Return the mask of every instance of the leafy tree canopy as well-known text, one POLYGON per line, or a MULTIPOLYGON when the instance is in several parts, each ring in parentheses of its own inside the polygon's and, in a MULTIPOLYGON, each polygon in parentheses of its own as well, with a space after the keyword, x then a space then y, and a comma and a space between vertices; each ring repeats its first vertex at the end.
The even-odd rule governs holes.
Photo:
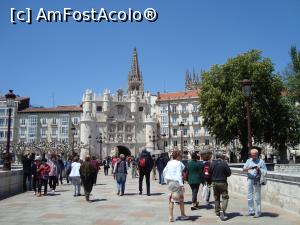
POLYGON ((261 57, 261 51, 256 50, 252 50, 246 53, 230 59, 223 65, 213 65, 210 70, 202 74, 202 83, 200 95, 201 113, 204 119, 204 125, 209 129, 210 133, 216 136, 223 144, 227 144, 236 139, 240 140, 244 153, 247 152, 247 134, 246 111, 245 102, 247 100, 243 93, 240 81, 244 79, 252 80, 251 98, 249 99, 251 103, 251 118, 252 134, 256 143, 266 142, 276 147, 289 143, 293 145, 298 141, 297 136, 299 135, 299 120, 293 116, 294 110, 283 96, 284 85, 281 79, 273 73, 274 69, 273 65, 270 59, 261 57), (293 134, 296 130, 298 134, 293 134))

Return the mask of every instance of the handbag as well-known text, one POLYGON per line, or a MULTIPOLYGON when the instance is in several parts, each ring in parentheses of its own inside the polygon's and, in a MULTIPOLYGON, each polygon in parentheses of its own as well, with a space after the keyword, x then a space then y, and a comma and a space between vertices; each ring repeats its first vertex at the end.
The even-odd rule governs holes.
POLYGON ((188 181, 188 171, 186 170, 182 172, 182 177, 184 181, 188 181))
POLYGON ((259 182, 261 186, 262 185, 266 185, 267 184, 267 180, 265 174, 263 174, 261 173, 259 182))
POLYGON ((209 191, 208 188, 208 187, 206 183, 203 187, 202 192, 202 198, 205 200, 207 200, 209 191))

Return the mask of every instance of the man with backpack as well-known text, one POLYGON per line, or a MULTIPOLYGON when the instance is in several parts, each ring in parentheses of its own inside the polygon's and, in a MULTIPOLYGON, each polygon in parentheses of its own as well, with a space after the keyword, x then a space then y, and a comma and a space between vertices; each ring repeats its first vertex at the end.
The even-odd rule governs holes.
POLYGON ((207 151, 203 151, 201 154, 201 157, 203 161, 203 167, 204 181, 205 181, 203 189, 203 197, 205 198, 207 206, 208 205, 211 203, 209 201, 211 193, 211 181, 210 166, 211 162, 210 161, 212 156, 212 152, 208 150, 207 151))
POLYGON ((225 213, 227 208, 229 196, 228 193, 228 188, 227 177, 231 176, 231 171, 226 161, 223 160, 223 154, 219 152, 216 156, 216 160, 214 160, 211 164, 210 169, 209 171, 211 175, 211 179, 214 192, 215 204, 215 212, 217 216, 219 216, 222 221, 225 220, 225 213), (220 204, 220 199, 222 195, 222 208, 220 204))
POLYGON ((150 196, 150 174, 153 167, 153 160, 149 152, 145 149, 141 152, 138 162, 139 176, 139 193, 141 196, 143 191, 142 184, 143 186, 143 181, 144 175, 146 180, 147 195, 150 196))

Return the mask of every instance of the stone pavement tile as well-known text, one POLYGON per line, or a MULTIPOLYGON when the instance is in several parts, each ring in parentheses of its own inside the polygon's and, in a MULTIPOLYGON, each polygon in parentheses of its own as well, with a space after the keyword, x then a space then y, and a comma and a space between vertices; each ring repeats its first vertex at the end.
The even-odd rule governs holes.
POLYGON ((66 215, 65 214, 57 213, 48 213, 41 216, 42 219, 61 219, 65 218, 66 215))
POLYGON ((110 204, 112 205, 100 205, 96 206, 96 208, 101 209, 108 209, 109 210, 122 208, 121 207, 120 205, 116 205, 110 204))
MULTIPOLYGON (((159 225, 170 224, 168 221, 168 190, 167 185, 159 185, 157 181, 151 180, 151 190, 152 196, 142 195, 138 195, 138 179, 133 179, 128 175, 126 186, 125 195, 121 197, 117 196, 116 183, 112 176, 105 177, 101 172, 98 177, 98 185, 93 187, 91 199, 95 201, 90 203, 86 202, 84 196, 78 197, 73 197, 73 193, 74 189, 73 185, 64 184, 57 187, 56 195, 51 195, 39 198, 35 197, 32 192, 28 192, 0 201, 0 224, 7 225, 30 225, 39 224, 52 225, 56 224, 73 225, 114 224, 131 225, 159 225)), ((191 191, 188 185, 186 185, 185 200, 185 210, 190 219, 186 221, 177 221, 174 223, 179 225, 202 224, 215 225, 220 224, 241 225, 299 225, 300 217, 285 211, 263 204, 263 217, 256 219, 247 216, 247 200, 246 196, 240 196, 229 193, 230 196, 227 214, 229 218, 227 221, 220 221, 214 214, 214 208, 207 209, 201 196, 201 191, 199 191, 198 198, 200 202, 200 210, 190 211, 191 191)), ((175 205, 174 216, 180 216, 179 206, 175 205)), ((210 201, 213 202, 213 194, 210 201)), ((80 192, 83 193, 83 187, 80 192)), ((143 188, 145 189, 145 182, 143 188)))
POLYGON ((127 214, 132 217, 143 218, 151 218, 155 216, 155 215, 154 213, 150 213, 145 211, 136 211, 138 212, 134 212, 127 214))
POLYGON ((120 225, 125 221, 119 220, 108 220, 98 219, 100 220, 95 220, 97 221, 93 224, 96 225, 120 225))

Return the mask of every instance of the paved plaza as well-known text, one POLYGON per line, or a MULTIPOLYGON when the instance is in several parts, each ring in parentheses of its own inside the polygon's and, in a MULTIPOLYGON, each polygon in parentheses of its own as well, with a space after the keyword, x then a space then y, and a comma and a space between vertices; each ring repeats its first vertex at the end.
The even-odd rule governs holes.
MULTIPOLYGON (((32 192, 28 192, 11 197, 0 201, 0 224, 5 225, 18 224, 22 225, 29 224, 62 224, 66 225, 79 224, 97 225, 142 224, 169 224, 168 217, 167 186, 160 186, 157 181, 151 181, 151 196, 143 195, 138 195, 138 179, 133 179, 129 175, 127 180, 126 193, 123 197, 116 196, 116 185, 112 175, 105 177, 101 171, 98 177, 98 184, 94 187, 91 198, 91 203, 86 202, 84 196, 73 198, 73 186, 68 184, 58 186, 55 194, 39 198, 34 196, 32 192)), ((247 205, 246 198, 230 193, 230 200, 228 208, 228 219, 225 221, 220 221, 214 214, 214 208, 206 208, 201 200, 201 205, 200 210, 190 211, 191 190, 186 184, 186 193, 185 197, 186 205, 186 213, 191 220, 185 221, 175 221, 174 224, 227 224, 238 225, 242 224, 273 225, 300 225, 300 217, 296 215, 273 207, 269 205, 263 204, 263 212, 262 217, 257 219, 247 216, 247 205)), ((179 207, 175 206, 175 215, 179 216, 179 207)))

